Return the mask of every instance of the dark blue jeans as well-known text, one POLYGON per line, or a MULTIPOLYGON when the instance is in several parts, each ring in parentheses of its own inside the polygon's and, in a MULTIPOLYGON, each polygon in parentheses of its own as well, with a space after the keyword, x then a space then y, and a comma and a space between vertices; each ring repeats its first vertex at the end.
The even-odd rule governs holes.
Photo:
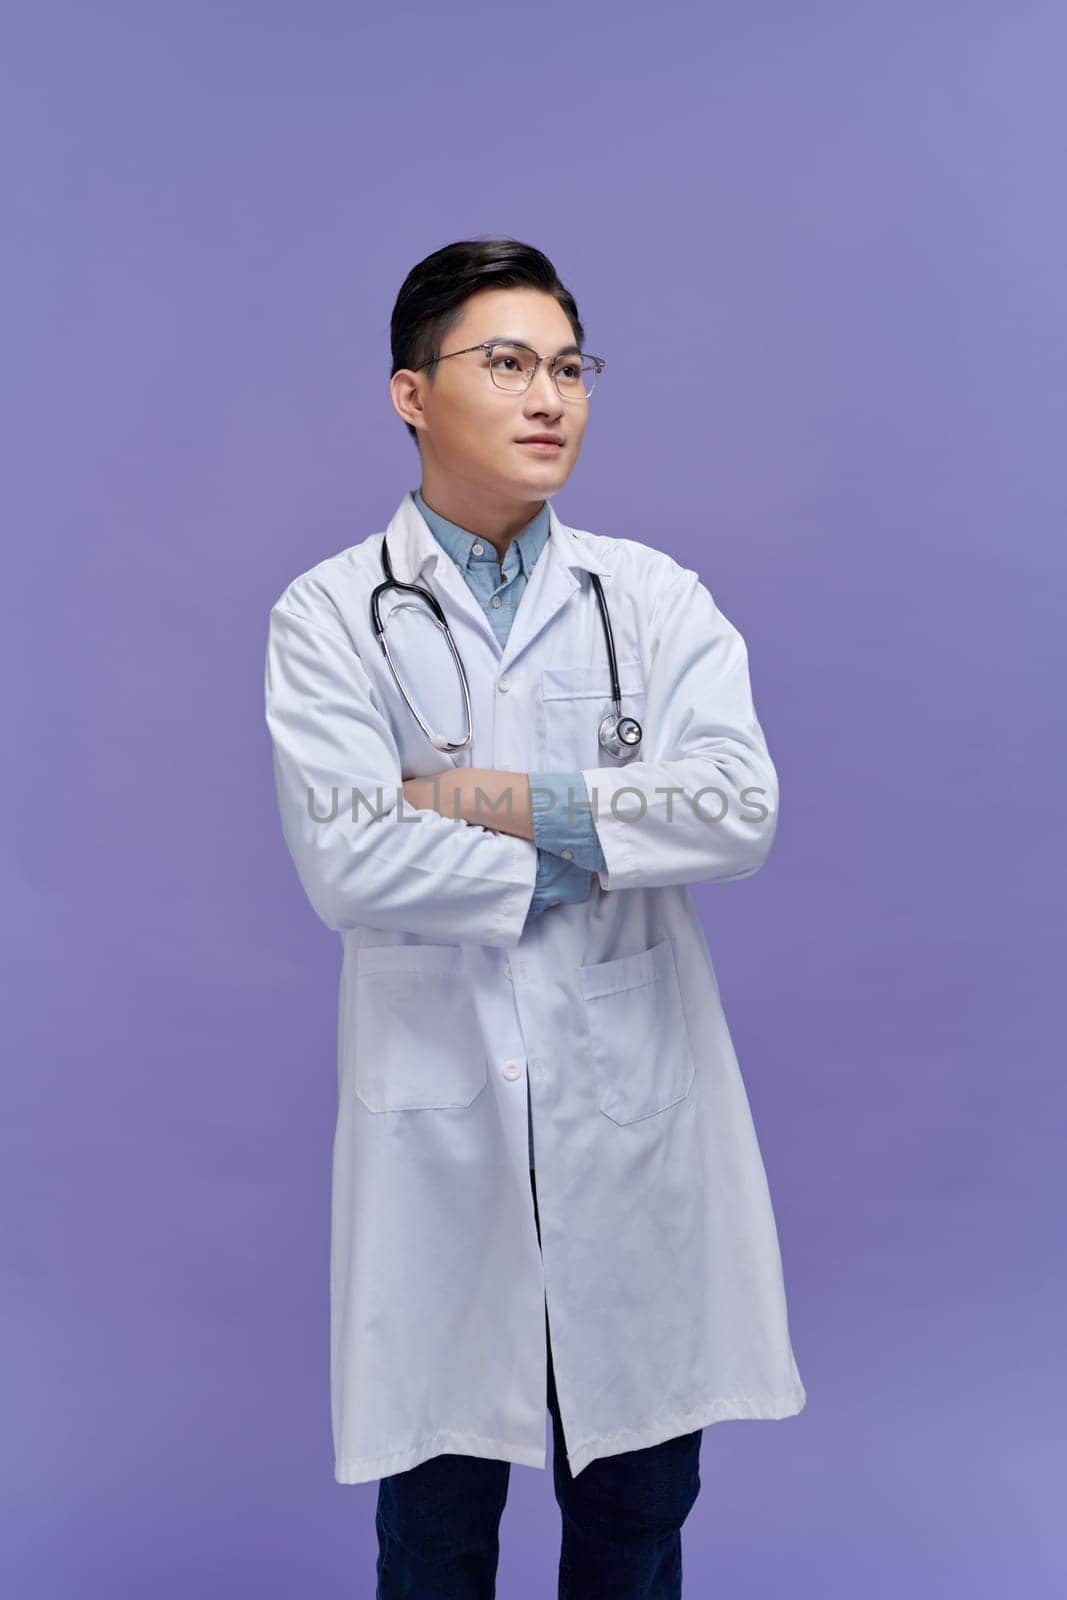
MULTIPOLYGON (((649 1447, 593 1460, 574 1478, 568 1469, 549 1346, 546 1398, 553 1424, 553 1481, 563 1525, 557 1583, 559 1600, 678 1600, 682 1593, 681 1528, 699 1493, 701 1429, 649 1447)), ((499 1552, 498 1529, 506 1501, 511 1465, 508 1461, 442 1453, 406 1471, 380 1478, 376 1520, 379 1548, 375 1600, 494 1600, 499 1552)), ((534 1186, 535 1221, 540 1242, 539 1219, 534 1186)))

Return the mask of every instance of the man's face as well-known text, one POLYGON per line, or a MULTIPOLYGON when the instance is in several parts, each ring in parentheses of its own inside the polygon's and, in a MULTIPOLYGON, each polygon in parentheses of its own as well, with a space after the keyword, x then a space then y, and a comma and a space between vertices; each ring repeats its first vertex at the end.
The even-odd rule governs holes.
POLYGON ((504 502, 534 503, 554 494, 566 481, 578 457, 588 417, 588 399, 562 400, 551 375, 552 358, 576 341, 565 311, 552 296, 530 288, 481 290, 466 301, 459 320, 442 340, 441 356, 490 339, 514 339, 545 357, 526 391, 508 392, 493 386, 487 356, 477 349, 437 364, 432 385, 425 370, 403 380, 398 372, 391 381, 394 397, 417 383, 422 409, 406 416, 418 429, 425 481, 446 481, 465 492, 504 502), (541 431, 562 436, 562 446, 551 451, 533 449, 518 442, 541 431))

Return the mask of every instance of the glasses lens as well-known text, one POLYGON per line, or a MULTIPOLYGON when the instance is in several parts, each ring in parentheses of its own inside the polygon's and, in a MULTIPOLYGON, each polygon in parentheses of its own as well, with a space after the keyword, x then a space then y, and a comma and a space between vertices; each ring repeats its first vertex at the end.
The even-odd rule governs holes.
MULTIPOLYGON (((493 347, 489 365, 492 381, 498 388, 512 392, 524 391, 529 383, 537 361, 536 353, 520 345, 498 344, 493 347)), ((596 363, 590 358, 575 354, 559 357, 553 369, 553 375, 558 391, 564 399, 581 399, 591 394, 597 375, 596 363)))
POLYGON ((524 390, 528 384, 537 359, 533 352, 517 345, 499 344, 493 347, 490 359, 490 374, 495 385, 502 389, 514 392, 524 390))
POLYGON ((560 394, 565 398, 579 398, 592 393, 597 374, 596 364, 589 358, 574 354, 559 358, 555 366, 553 375, 560 394))

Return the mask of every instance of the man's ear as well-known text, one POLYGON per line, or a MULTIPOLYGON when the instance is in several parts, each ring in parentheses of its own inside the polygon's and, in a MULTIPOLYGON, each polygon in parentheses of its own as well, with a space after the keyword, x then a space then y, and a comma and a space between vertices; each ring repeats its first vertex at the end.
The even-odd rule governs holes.
POLYGON ((410 369, 400 369, 390 377, 389 387, 392 404, 403 421, 417 428, 424 427, 424 418, 421 388, 418 375, 410 369))

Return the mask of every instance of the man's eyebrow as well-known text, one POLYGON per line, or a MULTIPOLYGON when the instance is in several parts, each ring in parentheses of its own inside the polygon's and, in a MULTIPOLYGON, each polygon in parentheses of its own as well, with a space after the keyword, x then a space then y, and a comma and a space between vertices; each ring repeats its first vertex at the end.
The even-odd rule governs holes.
MULTIPOLYGON (((511 343, 521 345, 525 348, 533 348, 526 341, 516 336, 504 335, 482 342, 489 343, 511 343)), ((567 353, 581 353, 580 345, 572 343, 561 347, 551 359, 556 359, 560 356, 567 353)))

